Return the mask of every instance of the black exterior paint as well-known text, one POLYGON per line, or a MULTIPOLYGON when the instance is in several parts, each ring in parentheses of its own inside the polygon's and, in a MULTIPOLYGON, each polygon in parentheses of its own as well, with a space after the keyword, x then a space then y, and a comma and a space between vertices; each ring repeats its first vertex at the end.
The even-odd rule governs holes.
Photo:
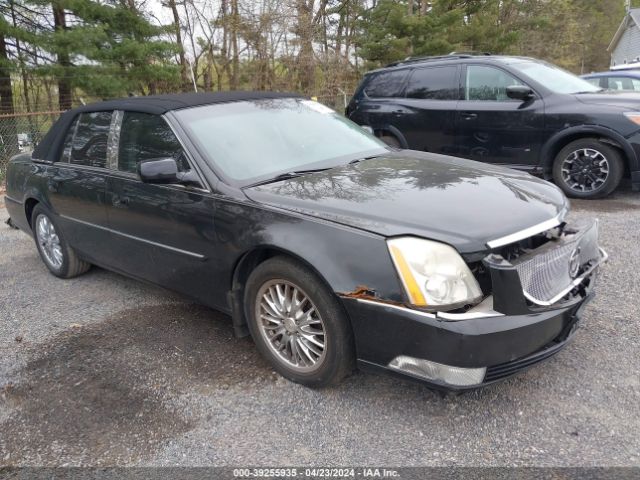
POLYGON ((430 61, 396 65, 368 73, 346 109, 347 116, 358 124, 370 126, 379 134, 393 133, 404 148, 454 155, 484 162, 502 164, 541 175, 549 176, 555 155, 564 146, 577 138, 590 136, 604 139, 622 148, 634 190, 640 190, 640 128, 623 116, 623 111, 640 111, 640 94, 632 92, 609 92, 582 94, 558 94, 510 67, 511 57, 489 56, 463 56, 430 61), (364 91, 369 78, 379 71, 420 69, 426 66, 433 67, 444 65, 456 65, 460 70, 458 86, 461 94, 454 101, 403 99, 403 93, 391 98, 369 98, 364 91), (531 99, 524 101, 510 99, 503 101, 463 101, 463 81, 466 69, 469 65, 487 65, 503 70, 530 87, 535 92, 531 99))
POLYGON ((245 195, 257 202, 319 217, 387 237, 409 234, 440 241, 452 245, 461 253, 472 253, 486 250, 486 242, 532 226, 557 216, 567 205, 565 197, 556 186, 528 174, 451 157, 413 151, 391 152, 385 156, 280 183, 245 189, 245 195))
POLYGON ((574 311, 586 300, 586 292, 574 306, 533 311, 521 309, 522 300, 495 293, 497 304, 512 308, 511 316, 454 322, 433 318, 417 320, 410 309, 392 311, 389 306, 407 303, 386 245, 387 237, 408 234, 452 244, 469 261, 477 261, 489 252, 485 242, 553 218, 567 208, 565 197, 555 186, 524 173, 428 153, 390 151, 386 156, 263 186, 241 189, 222 183, 182 131, 169 111, 165 117, 180 139, 202 181, 200 187, 143 183, 135 174, 38 160, 22 154, 12 160, 8 171, 6 204, 14 224, 29 233, 28 213, 36 201, 52 211, 73 248, 87 261, 138 279, 148 281, 182 293, 233 316, 236 332, 243 332, 242 274, 266 252, 287 254, 313 269, 342 300, 354 330, 358 356, 363 364, 384 368, 391 354, 411 354, 458 366, 501 364, 532 353, 548 344, 570 323, 575 321, 574 311), (355 299, 355 293, 364 291, 375 303, 366 304, 355 299))

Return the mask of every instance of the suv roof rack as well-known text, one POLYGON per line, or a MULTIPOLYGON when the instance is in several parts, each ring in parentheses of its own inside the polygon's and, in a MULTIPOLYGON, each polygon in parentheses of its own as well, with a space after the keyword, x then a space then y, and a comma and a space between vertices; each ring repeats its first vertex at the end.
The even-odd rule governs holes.
POLYGON ((385 68, 402 65, 414 63, 431 61, 449 59, 470 58, 474 56, 489 56, 492 54, 488 52, 451 52, 450 54, 431 56, 424 56, 408 57, 403 60, 393 62, 385 66, 385 68))
POLYGON ((448 54, 451 55, 456 55, 477 56, 491 56, 492 54, 493 53, 487 52, 466 51, 459 52, 455 52, 455 51, 448 54))

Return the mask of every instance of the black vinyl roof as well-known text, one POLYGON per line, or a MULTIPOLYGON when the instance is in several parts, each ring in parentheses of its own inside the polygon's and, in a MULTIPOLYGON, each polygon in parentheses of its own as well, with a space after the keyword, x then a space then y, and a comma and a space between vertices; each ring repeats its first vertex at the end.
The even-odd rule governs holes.
POLYGON ((169 111, 212 104, 266 99, 285 98, 301 98, 300 94, 260 91, 229 91, 225 92, 187 93, 133 97, 104 101, 78 107, 65 112, 51 128, 33 151, 32 158, 48 161, 56 161, 63 144, 65 135, 78 113, 119 110, 130 111, 153 114, 163 114, 169 111))
POLYGON ((227 91, 223 92, 183 93, 173 94, 131 97, 100 102, 76 108, 71 111, 86 112, 112 110, 119 110, 132 111, 155 114, 162 114, 174 110, 211 104, 266 99, 300 97, 300 94, 260 91, 227 91))

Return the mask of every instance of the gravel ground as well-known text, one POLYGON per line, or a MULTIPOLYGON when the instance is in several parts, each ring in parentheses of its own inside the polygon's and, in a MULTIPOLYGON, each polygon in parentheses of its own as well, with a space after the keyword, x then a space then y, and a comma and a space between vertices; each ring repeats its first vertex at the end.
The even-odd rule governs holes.
MULTIPOLYGON (((601 221, 601 240, 611 258, 601 275, 597 297, 587 309, 581 329, 572 343, 552 360, 506 382, 460 396, 441 397, 422 386, 394 378, 357 373, 339 387, 315 392, 279 378, 257 354, 249 339, 234 339, 229 318, 176 295, 97 268, 76 279, 63 281, 48 274, 29 236, 0 224, 0 465, 191 465, 261 465, 516 466, 640 466, 640 330, 638 321, 640 292, 640 195, 625 190, 603 201, 573 202, 572 217, 597 216, 601 221)), ((0 207, 0 219, 6 219, 6 211, 0 207)))

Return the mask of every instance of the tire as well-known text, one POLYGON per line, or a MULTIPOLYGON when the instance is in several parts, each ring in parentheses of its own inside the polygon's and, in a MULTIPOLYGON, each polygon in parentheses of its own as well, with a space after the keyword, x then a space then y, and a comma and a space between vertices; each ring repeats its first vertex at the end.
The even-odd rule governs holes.
POLYGON ((54 217, 48 210, 40 204, 34 207, 31 218, 32 220, 32 230, 37 249, 43 262, 52 274, 61 278, 72 278, 88 271, 91 266, 90 264, 80 259, 75 252, 69 245, 54 217))
POLYGON ((592 199, 605 197, 612 193, 620 184, 624 170, 624 164, 620 152, 613 147, 603 143, 594 138, 584 138, 572 142, 565 146, 556 156, 553 166, 553 177, 555 182, 564 192, 568 196, 576 198, 592 199), (583 165, 586 170, 580 170, 583 165))
POLYGON ((388 145, 395 148, 402 149, 401 143, 400 142, 395 136, 391 135, 385 135, 383 134, 378 138, 388 145))
POLYGON ((260 263, 248 278, 244 298, 246 315, 250 332, 259 351, 280 375, 296 383, 315 388, 337 384, 355 369, 355 351, 351 328, 343 308, 335 296, 313 272, 287 257, 277 256, 260 263), (278 292, 292 303, 295 288, 297 292, 296 297, 300 304, 299 315, 295 315, 296 309, 291 307, 286 314, 287 300, 280 302, 278 292), (275 309, 278 305, 283 306, 281 310, 275 309), (324 335, 312 334, 319 331, 324 335), (265 299, 271 299, 271 306, 265 299), (324 349, 317 344, 322 342, 324 349), (316 312, 310 311, 313 306, 316 312))

